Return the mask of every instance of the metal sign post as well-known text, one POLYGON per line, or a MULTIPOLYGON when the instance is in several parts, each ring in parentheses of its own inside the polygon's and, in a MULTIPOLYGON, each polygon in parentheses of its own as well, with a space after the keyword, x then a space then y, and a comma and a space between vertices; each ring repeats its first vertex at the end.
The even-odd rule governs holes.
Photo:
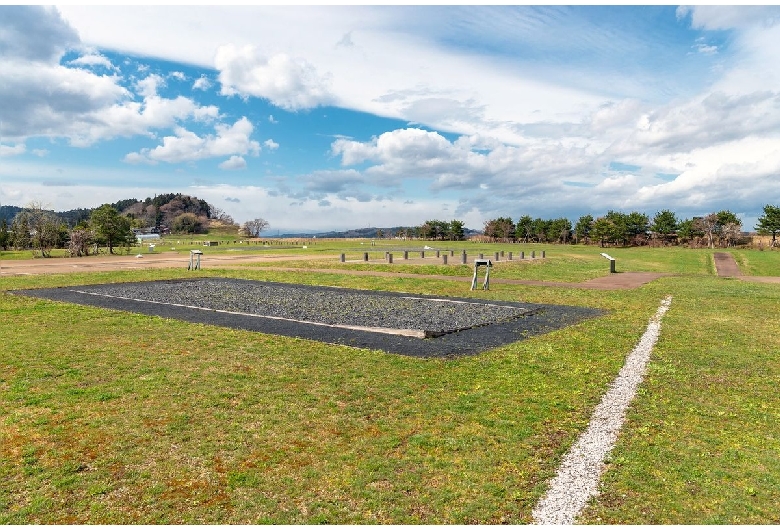
POLYGON ((188 270, 200 270, 200 262, 201 256, 203 252, 199 250, 190 250, 190 259, 188 267, 188 270))
POLYGON ((492 266, 491 260, 487 259, 476 259, 474 262, 474 273, 472 281, 471 290, 475 290, 477 285, 478 268, 482 265, 486 266, 486 270, 485 277, 483 285, 483 290, 489 290, 489 280, 490 270, 492 266))

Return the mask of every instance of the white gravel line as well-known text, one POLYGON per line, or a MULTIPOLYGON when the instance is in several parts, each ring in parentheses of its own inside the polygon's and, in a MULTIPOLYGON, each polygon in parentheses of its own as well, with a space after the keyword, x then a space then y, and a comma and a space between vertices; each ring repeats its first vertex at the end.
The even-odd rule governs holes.
POLYGON ((634 349, 628 357, 622 369, 594 411, 587 429, 572 447, 563 460, 557 474, 550 483, 549 489, 532 512, 533 524, 556 525, 571 525, 592 496, 597 495, 600 476, 604 466, 604 460, 613 447, 625 418, 625 413, 643 378, 653 348, 659 337, 662 317, 669 308, 673 297, 667 296, 662 302, 656 313, 650 320, 647 329, 634 349))

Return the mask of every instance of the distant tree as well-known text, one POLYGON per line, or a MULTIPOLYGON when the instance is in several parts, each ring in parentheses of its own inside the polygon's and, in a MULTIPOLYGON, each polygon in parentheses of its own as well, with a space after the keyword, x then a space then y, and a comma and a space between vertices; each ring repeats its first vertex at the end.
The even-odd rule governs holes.
POLYGON ((68 246, 68 252, 71 257, 80 257, 89 255, 89 249, 94 243, 95 235, 94 231, 83 225, 73 229, 70 233, 70 238, 68 246))
POLYGON ((559 218, 550 221, 547 234, 548 234, 548 241, 553 241, 566 244, 571 237, 572 231, 572 222, 565 218, 559 218))
POLYGON ((25 250, 31 248, 31 236, 28 221, 29 215, 23 210, 16 214, 11 224, 9 245, 18 250, 25 250))
POLYGON ((34 253, 39 252, 42 257, 50 257, 52 249, 62 246, 67 237, 67 230, 63 222, 54 212, 46 210, 38 203, 33 202, 15 216, 16 227, 12 227, 17 248, 32 248, 34 253))
POLYGON ((0 249, 7 250, 9 245, 10 239, 10 234, 8 228, 8 224, 6 219, 2 218, 0 221, 0 249))
POLYGON ((575 239, 578 244, 581 241, 588 242, 589 240, 591 230, 594 220, 593 216, 589 214, 580 217, 577 222, 574 228, 575 239))
POLYGON ((465 239, 465 225, 463 221, 457 220, 451 220, 448 226, 447 231, 447 238, 452 241, 461 241, 465 239))
POLYGON ((695 218, 694 223, 694 227, 702 232, 706 236, 709 248, 715 248, 715 241, 718 240, 721 245, 726 246, 733 244, 741 231, 741 221, 734 213, 727 210, 723 210, 718 212, 709 214, 703 217, 695 218))
POLYGON ((777 246, 776 237, 780 229, 780 207, 768 204, 763 207, 764 214, 758 218, 758 223, 755 228, 760 235, 771 235, 772 239, 770 244, 771 248, 777 246))
POLYGON ((664 242, 677 230, 678 222, 675 214, 669 210, 663 210, 656 213, 649 228, 664 242))
POLYGON ((243 230, 251 237, 259 237, 260 233, 269 226, 269 222, 261 218, 257 218, 252 220, 245 222, 243 226, 243 230))
POLYGON ((135 237, 131 230, 131 220, 127 217, 121 216, 118 211, 109 204, 105 204, 94 210, 90 218, 90 225, 94 232, 94 238, 96 243, 107 246, 110 254, 114 254, 114 247, 121 245, 129 245, 135 241, 135 237))
POLYGON ((598 217, 593 223, 590 232, 590 237, 599 241, 599 245, 603 248, 606 242, 610 242, 616 233, 616 229, 614 221, 605 217, 598 217))
POLYGON ((531 226, 531 232, 533 240, 540 243, 546 242, 548 238, 548 234, 549 222, 541 218, 537 218, 532 221, 531 226))
POLYGON ((521 216, 517 222, 515 229, 515 236, 518 240, 522 240, 523 242, 528 243, 533 236, 533 219, 529 215, 521 216))
POLYGON ((702 233, 707 239, 708 248, 714 248, 714 241, 716 234, 718 225, 717 214, 711 213, 703 217, 694 218, 694 228, 702 233))
POLYGON ((507 217, 501 217, 499 218, 490 220, 485 223, 483 232, 485 236, 492 238, 492 239, 506 241, 514 240, 515 232, 515 226, 511 218, 507 217))
POLYGON ((203 222, 198 216, 193 213, 185 212, 174 218, 171 224, 171 229, 174 233, 187 234, 195 234, 201 232, 203 226, 203 222))

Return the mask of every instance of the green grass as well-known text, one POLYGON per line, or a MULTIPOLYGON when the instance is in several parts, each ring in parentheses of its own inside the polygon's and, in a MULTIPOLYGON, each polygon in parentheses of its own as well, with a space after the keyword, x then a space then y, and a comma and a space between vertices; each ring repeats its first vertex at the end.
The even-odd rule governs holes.
MULTIPOLYGON (((588 417, 667 293, 674 296, 647 374, 607 468, 601 494, 584 512, 582 522, 640 524, 779 523, 776 496, 780 479, 780 396, 778 392, 780 324, 773 316, 780 302, 780 286, 714 278, 711 252, 682 249, 610 249, 620 271, 647 270, 675 273, 636 290, 605 292, 494 283, 489 291, 468 291, 469 283, 416 278, 358 277, 333 273, 283 272, 256 267, 219 271, 155 270, 0 278, 0 290, 213 275, 440 295, 591 306, 609 310, 606 316, 471 357, 448 360, 428 360, 34 299, 0 293, 0 524, 355 523, 526 523, 566 450, 587 424, 588 417)), ((496 268, 495 275, 524 274, 548 281, 605 274, 609 263, 594 249, 548 247, 548 260, 496 268)), ((759 252, 743 251, 757 272, 772 266, 759 252)), ((427 274, 435 265, 407 269, 427 274)))

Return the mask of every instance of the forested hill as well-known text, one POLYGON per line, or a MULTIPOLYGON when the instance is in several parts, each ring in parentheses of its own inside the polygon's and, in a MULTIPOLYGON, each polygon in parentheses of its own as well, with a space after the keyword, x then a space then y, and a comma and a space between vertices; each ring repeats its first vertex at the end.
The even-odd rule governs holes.
MULTIPOLYGON (((140 225, 155 226, 170 222, 176 217, 184 213, 190 213, 199 218, 206 219, 216 218, 224 215, 205 201, 191 196, 178 193, 168 193, 140 200, 134 198, 121 200, 110 205, 117 211, 140 221, 140 225)), ((79 208, 60 212, 53 212, 71 228, 83 221, 88 221, 94 208, 79 208)), ((19 206, 3 205, 0 209, 0 220, 5 219, 10 224, 16 215, 25 208, 19 206)))

